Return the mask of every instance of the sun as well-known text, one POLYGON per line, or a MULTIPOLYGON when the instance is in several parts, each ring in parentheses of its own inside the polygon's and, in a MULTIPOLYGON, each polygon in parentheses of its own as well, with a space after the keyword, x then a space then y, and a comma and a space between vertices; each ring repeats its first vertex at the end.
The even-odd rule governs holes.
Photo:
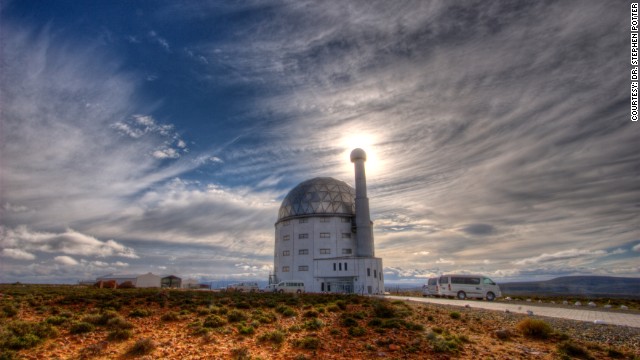
MULTIPOLYGON (((341 140, 340 145, 344 150, 340 157, 347 159, 350 159, 350 154, 353 149, 360 148, 366 152, 367 158, 365 166, 367 175, 369 176, 373 176, 381 172, 382 168, 382 164, 378 156, 376 142, 377 144, 377 136, 370 134, 358 133, 360 134, 355 134, 346 136, 341 140)), ((353 166, 350 162, 346 163, 349 168, 349 172, 353 172, 353 166)))

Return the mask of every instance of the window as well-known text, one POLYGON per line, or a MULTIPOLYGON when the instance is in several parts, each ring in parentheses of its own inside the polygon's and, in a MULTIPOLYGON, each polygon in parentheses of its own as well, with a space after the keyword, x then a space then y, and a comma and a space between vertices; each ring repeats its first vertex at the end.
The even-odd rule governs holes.
POLYGON ((290 239, 290 235, 283 235, 283 239, 282 237, 283 241, 291 240, 290 239))
POLYGON ((339 269, 339 271, 342 271, 342 263, 338 263, 339 269))
POLYGON ((341 220, 342 223, 350 223, 351 221, 351 219, 347 217, 342 217, 341 220))
POLYGON ((371 271, 370 270, 372 269, 368 268, 367 269, 367 276, 371 277, 369 276, 371 276, 371 271))
POLYGON ((308 255, 309 253, 308 249, 299 249, 299 255, 308 255))
POLYGON ((309 234, 307 233, 302 233, 298 235, 299 239, 307 239, 309 236, 309 234))
POLYGON ((348 270, 346 261, 344 264, 344 270, 347 271, 348 270))
POLYGON ((331 249, 320 249, 319 252, 320 250, 320 254, 331 254, 331 249))
POLYGON ((351 235, 353 234, 349 233, 342 233, 342 238, 345 239, 351 239, 352 236, 351 235))
POLYGON ((330 222, 331 219, 328 217, 322 217, 320 220, 321 223, 326 223, 330 222))
POLYGON ((483 281, 484 284, 489 285, 496 285, 492 280, 488 278, 484 278, 483 281))
POLYGON ((303 219, 299 219, 299 223, 308 223, 308 219, 306 218, 301 218, 303 219))
POLYGON ((308 271, 309 269, 309 267, 307 266, 299 266, 298 269, 298 271, 308 271))
POLYGON ((374 278, 377 278, 377 269, 374 269, 374 278))
POLYGON ((282 253, 283 256, 290 256, 290 251, 288 250, 284 250, 282 253))
POLYGON ((336 263, 333 263, 333 271, 336 271, 337 269, 336 263))
POLYGON ((320 238, 329 238, 331 237, 330 234, 331 233, 325 232, 321 233, 320 234, 320 238))
POLYGON ((345 255, 352 254, 352 249, 348 249, 344 248, 346 249, 342 249, 342 254, 345 255))
POLYGON ((282 272, 288 272, 290 271, 290 267, 288 266, 283 266, 282 268, 282 272))

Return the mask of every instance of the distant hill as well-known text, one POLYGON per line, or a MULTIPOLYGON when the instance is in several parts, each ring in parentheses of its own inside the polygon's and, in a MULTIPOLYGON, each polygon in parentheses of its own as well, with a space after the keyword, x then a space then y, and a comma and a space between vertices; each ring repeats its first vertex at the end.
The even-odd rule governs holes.
POLYGON ((572 295, 579 296, 601 297, 634 298, 640 298, 640 278, 630 278, 599 276, 566 276, 544 281, 503 283, 499 284, 503 294, 510 295, 525 296, 523 295, 566 296, 572 295))

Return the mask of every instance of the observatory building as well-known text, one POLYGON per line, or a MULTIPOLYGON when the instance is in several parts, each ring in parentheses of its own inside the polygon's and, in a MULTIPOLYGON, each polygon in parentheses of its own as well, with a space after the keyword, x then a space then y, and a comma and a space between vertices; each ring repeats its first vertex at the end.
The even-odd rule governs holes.
POLYGON ((365 169, 366 153, 361 149, 354 149, 350 156, 355 168, 355 189, 343 181, 328 177, 319 177, 304 181, 291 190, 282 202, 275 227, 274 273, 269 281, 275 283, 292 280, 304 282, 306 292, 322 292, 376 294, 384 292, 382 259, 374 256, 374 246, 372 226, 369 211, 369 201, 367 197, 365 169))

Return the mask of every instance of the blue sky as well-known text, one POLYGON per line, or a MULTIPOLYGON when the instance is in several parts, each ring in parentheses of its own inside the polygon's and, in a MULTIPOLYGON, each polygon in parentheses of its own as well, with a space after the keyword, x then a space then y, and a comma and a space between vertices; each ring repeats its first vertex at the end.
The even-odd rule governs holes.
POLYGON ((170 273, 202 279, 266 279, 273 264, 274 225, 282 198, 298 183, 317 176, 330 176, 354 184, 349 152, 358 145, 368 152, 367 173, 377 255, 384 259, 386 282, 420 282, 436 273, 460 271, 484 273, 502 281, 584 274, 637 277, 640 269, 640 153, 638 124, 629 121, 629 10, 627 1, 510 2, 506 1, 235 1, 5 1, 0 2, 1 57, 0 88, 0 282, 73 282, 110 273, 170 273))

